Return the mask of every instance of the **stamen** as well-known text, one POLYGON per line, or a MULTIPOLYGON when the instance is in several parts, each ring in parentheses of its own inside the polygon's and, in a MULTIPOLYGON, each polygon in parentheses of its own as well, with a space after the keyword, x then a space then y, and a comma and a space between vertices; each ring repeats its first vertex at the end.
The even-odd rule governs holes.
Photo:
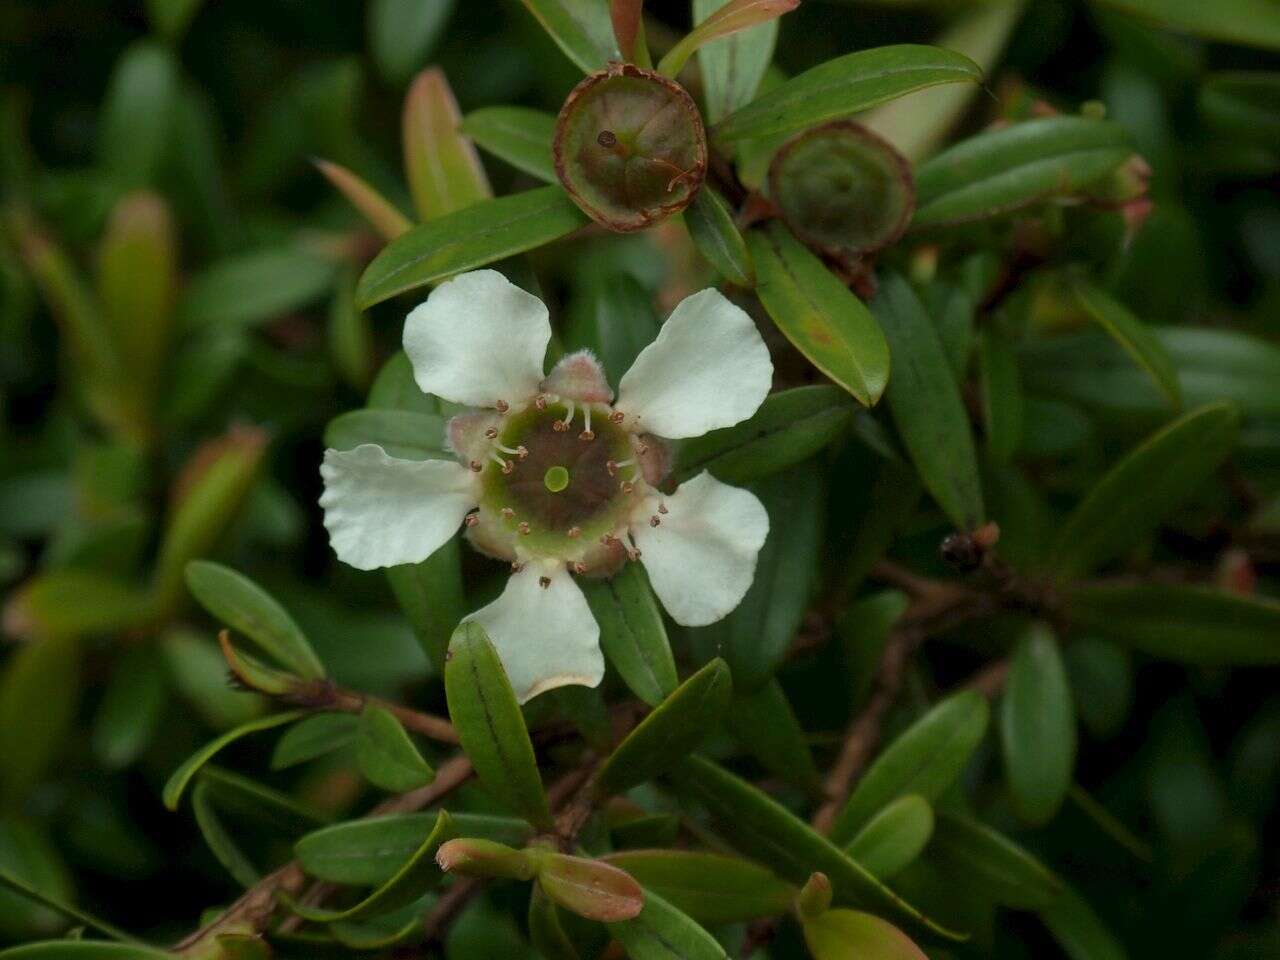
POLYGON ((649 519, 650 526, 655 528, 659 526, 661 522, 659 516, 654 515, 649 519))
POLYGON ((561 421, 556 421, 552 423, 553 429, 557 432, 563 432, 569 429, 572 424, 576 408, 574 400, 566 400, 566 413, 565 418, 561 421))
POLYGON ((587 567, 585 563, 581 561, 574 561, 572 564, 572 568, 575 573, 581 575, 587 573, 587 567))
POLYGON ((606 546, 610 546, 614 544, 620 544, 621 542, 618 537, 612 534, 605 534, 600 537, 600 543, 606 546))
POLYGON ((521 535, 529 535, 531 531, 530 524, 526 521, 520 521, 517 525, 517 532, 521 535))
POLYGON ((464 519, 464 525, 468 527, 473 527, 477 525, 480 519, 478 511, 468 514, 464 519))
POLYGON ((547 576, 541 576, 539 579, 539 586, 543 589, 548 589, 551 584, 551 578, 547 576))
POLYGON ((494 445, 497 450, 509 455, 514 456, 521 460, 525 459, 528 455, 528 450, 522 444, 515 448, 511 448, 499 443, 494 445))
POLYGON ((508 507, 503 507, 500 511, 502 517, 506 520, 514 519, 515 513, 513 509, 508 507))
POLYGON ((641 558, 641 551, 635 546, 634 541, 629 531, 626 533, 627 541, 623 544, 627 553, 628 559, 634 562, 641 558))
POLYGON ((626 416, 621 412, 616 410, 610 413, 609 418, 610 422, 617 424, 621 424, 626 416))
POLYGON ((660 501, 657 509, 659 514, 665 515, 669 512, 664 502, 660 501))
POLYGON ((510 405, 505 401, 500 399, 495 402, 495 409, 500 413, 505 413, 509 411, 510 405))
POLYGON ((571 539, 578 539, 581 535, 581 528, 577 526, 571 526, 567 532, 567 536, 571 539))
POLYGON ((636 462, 634 457, 623 461, 608 460, 606 463, 606 470, 611 477, 616 475, 618 470, 625 467, 635 466, 636 462))
POLYGON ((624 480, 620 482, 619 487, 622 492, 628 494, 634 492, 635 485, 633 480, 624 480))
POLYGON ((514 471, 514 462, 505 460, 496 453, 491 452, 490 456, 492 460, 501 465, 501 470, 504 475, 508 475, 514 471))
POLYGON ((536 396, 534 400, 534 406, 536 410, 541 411, 545 410, 547 405, 547 396, 539 394, 541 395, 536 396))
POLYGON ((485 437, 491 440, 496 440, 500 432, 495 427, 491 427, 486 429, 484 433, 485 437))
POLYGON ((595 435, 591 429, 591 407, 588 403, 583 409, 585 429, 579 435, 579 439, 583 441, 589 441, 594 440, 595 435))
POLYGON ((477 473, 481 472, 483 470, 483 466, 480 462, 475 460, 471 460, 468 465, 470 470, 477 473))
POLYGON ((512 573, 520 573, 524 568, 525 564, 517 560, 511 562, 510 568, 512 573))

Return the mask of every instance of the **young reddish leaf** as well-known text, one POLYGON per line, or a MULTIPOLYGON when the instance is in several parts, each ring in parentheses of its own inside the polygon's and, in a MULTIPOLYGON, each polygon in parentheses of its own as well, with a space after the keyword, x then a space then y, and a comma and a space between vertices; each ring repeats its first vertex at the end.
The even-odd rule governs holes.
POLYGON ((315 159, 314 163, 327 180, 355 207, 384 239, 392 240, 412 227, 411 221, 366 181, 342 165, 323 159, 315 159))
POLYGON ((418 75, 410 88, 404 105, 402 134, 405 170, 416 209, 423 220, 429 220, 456 211, 493 196, 487 178, 476 151, 470 140, 457 131, 462 117, 447 80, 440 68, 429 68, 418 75))
POLYGON ((478 838, 469 837, 451 840, 441 845, 436 854, 436 862, 442 870, 467 876, 510 879, 526 881, 532 879, 537 869, 537 861, 528 853, 494 841, 478 838))
POLYGON ((611 21, 620 52, 624 60, 646 66, 640 59, 648 60, 648 52, 645 47, 643 35, 643 0, 612 0, 610 7, 611 21), (642 58, 637 58, 637 47, 642 51, 642 58))
POLYGON ((832 910, 803 923, 804 938, 814 960, 927 960, 926 956, 910 938, 888 922, 865 912, 846 910, 832 910))
POLYGON ((548 897, 564 908, 585 918, 602 922, 616 922, 631 919, 638 915, 644 906, 645 895, 639 884, 626 872, 605 862, 555 853, 546 853, 541 856, 538 868, 539 884, 548 897))
POLYGON ((777 18, 797 7, 800 0, 731 0, 704 20, 672 48, 658 65, 658 72, 674 79, 692 54, 707 42, 777 18))

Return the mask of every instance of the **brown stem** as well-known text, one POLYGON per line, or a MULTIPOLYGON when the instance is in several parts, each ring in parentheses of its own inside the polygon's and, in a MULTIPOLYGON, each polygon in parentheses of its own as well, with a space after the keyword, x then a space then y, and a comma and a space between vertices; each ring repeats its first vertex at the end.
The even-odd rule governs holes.
POLYGON ((482 888, 481 882, 473 878, 459 877, 439 898, 427 912, 423 922, 423 933, 428 941, 442 938, 450 923, 482 888))
POLYGON ((431 739, 450 744, 459 744, 459 738, 452 724, 444 718, 416 710, 376 697, 339 687, 326 680, 317 680, 304 685, 284 697, 290 702, 305 707, 360 714, 367 706, 377 706, 393 714, 406 729, 431 739))
POLYGON ((971 677, 965 684, 965 688, 977 691, 988 699, 994 699, 1003 689, 1007 679, 1010 668, 1009 659, 1002 659, 990 663, 971 677))

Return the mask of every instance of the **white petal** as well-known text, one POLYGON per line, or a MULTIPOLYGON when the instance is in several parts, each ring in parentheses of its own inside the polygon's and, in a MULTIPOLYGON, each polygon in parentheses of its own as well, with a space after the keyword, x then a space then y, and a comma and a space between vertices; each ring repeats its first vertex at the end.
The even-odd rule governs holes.
POLYGON ((664 607, 678 623, 687 626, 703 626, 723 618, 741 602, 754 577, 758 554, 769 532, 769 519, 766 510, 754 493, 719 482, 706 471, 681 485, 672 496, 663 498, 667 511, 656 528, 649 525, 646 517, 632 528, 632 535, 654 590, 664 607))
POLYGON ((542 692, 569 684, 597 686, 604 675, 604 661, 599 645, 599 629, 581 591, 561 562, 547 563, 533 560, 511 576, 500 598, 465 619, 479 622, 487 631, 503 663, 518 700, 523 703, 542 692), (546 587, 540 585, 543 577, 550 581, 546 587))
POLYGON ((675 307, 654 342, 645 347, 619 383, 619 397, 615 407, 627 415, 629 428, 673 439, 699 436, 711 430, 731 426, 753 415, 770 390, 773 368, 767 348, 749 315, 712 288, 688 296, 675 307))
POLYGON ((333 548, 341 561, 362 570, 423 561, 448 540, 478 501, 479 485, 475 475, 457 462, 436 460, 408 461, 390 457, 376 444, 364 444, 348 451, 326 450, 321 472, 325 488, 319 500, 333 548))
POLYGON ((466 406, 492 407, 500 400, 513 404, 532 397, 538 390, 551 331, 547 308, 539 299, 511 283, 501 274, 490 269, 461 274, 436 287, 425 302, 410 311, 404 327, 403 344, 414 370, 415 382, 423 391, 466 406))

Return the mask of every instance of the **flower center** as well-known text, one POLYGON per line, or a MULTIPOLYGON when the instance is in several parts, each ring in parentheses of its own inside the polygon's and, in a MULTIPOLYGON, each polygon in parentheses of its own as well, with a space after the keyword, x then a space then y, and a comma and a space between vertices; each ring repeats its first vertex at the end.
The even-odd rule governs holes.
POLYGON ((570 477, 568 470, 562 466, 557 465, 549 468, 544 475, 543 481, 547 490, 553 493, 563 492, 569 485, 570 477))

